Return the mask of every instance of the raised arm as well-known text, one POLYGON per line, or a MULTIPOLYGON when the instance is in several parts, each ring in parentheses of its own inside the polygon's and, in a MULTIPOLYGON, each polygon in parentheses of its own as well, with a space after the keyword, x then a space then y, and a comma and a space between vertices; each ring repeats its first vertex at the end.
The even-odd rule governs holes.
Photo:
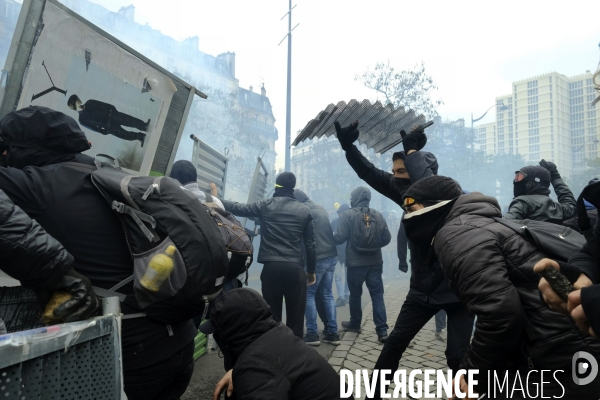
POLYGON ((550 172, 551 176, 551 183, 557 196, 559 205, 562 211, 563 216, 563 220, 571 218, 576 215, 576 200, 570 189, 562 179, 555 164, 551 162, 542 159, 539 164, 550 172))
POLYGON ((270 199, 247 204, 240 203, 227 200, 222 200, 222 203, 226 210, 237 216, 246 217, 261 217, 263 207, 266 201, 270 201, 270 199))

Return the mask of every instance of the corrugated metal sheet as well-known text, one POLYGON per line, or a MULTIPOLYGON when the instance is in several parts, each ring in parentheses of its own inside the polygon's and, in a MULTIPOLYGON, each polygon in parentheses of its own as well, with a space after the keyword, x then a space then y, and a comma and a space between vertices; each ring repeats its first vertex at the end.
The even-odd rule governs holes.
POLYGON ((329 104, 324 110, 320 111, 314 119, 310 120, 302 131, 297 136, 292 145, 295 146, 308 139, 335 136, 334 122, 338 121, 343 128, 358 120, 359 124, 358 128, 360 132, 358 142, 372 148, 378 153, 383 153, 402 142, 401 130, 408 132, 420 128, 425 128, 433 124, 432 120, 427 122, 426 117, 411 110, 406 110, 402 107, 395 108, 390 104, 384 106, 378 101, 373 104, 368 100, 359 101, 353 99, 348 102, 341 101, 336 104, 329 104))

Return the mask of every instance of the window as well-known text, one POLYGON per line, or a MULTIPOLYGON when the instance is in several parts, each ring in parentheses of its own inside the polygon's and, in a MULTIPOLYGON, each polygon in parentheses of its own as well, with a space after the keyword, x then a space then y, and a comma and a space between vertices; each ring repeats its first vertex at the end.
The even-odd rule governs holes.
POLYGON ((536 79, 535 81, 531 81, 527 83, 528 90, 530 88, 536 88, 538 86, 538 82, 536 79))
POLYGON ((529 97, 528 100, 528 104, 531 104, 538 103, 538 96, 532 96, 534 97, 529 97))
POLYGON ((534 89, 528 89, 528 96, 536 96, 538 93, 538 89, 536 88, 532 88, 534 89))

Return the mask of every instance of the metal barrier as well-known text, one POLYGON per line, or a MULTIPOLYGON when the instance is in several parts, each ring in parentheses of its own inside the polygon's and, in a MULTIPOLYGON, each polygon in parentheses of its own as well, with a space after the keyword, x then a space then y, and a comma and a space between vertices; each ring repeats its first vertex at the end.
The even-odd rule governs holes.
POLYGON ((119 309, 118 298, 103 299, 103 316, 84 321, 44 327, 0 336, 0 399, 39 400, 88 399, 103 400, 126 399, 122 387, 122 370, 119 309))

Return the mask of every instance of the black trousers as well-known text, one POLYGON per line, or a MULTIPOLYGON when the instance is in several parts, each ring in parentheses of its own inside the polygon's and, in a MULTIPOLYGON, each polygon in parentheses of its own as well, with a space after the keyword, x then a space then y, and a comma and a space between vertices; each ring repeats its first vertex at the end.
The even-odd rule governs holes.
POLYGON ((129 400, 177 400, 183 395, 187 388, 193 373, 194 365, 193 355, 194 347, 194 341, 191 341, 188 345, 168 359, 149 367, 138 370, 125 373, 124 378, 124 390, 129 400))
MULTIPOLYGON (((438 311, 445 310, 447 314, 447 347, 445 352, 448 366, 456 373, 464 354, 470 346, 471 335, 473 331, 474 317, 469 314, 466 307, 461 303, 455 303, 436 305, 423 302, 411 297, 409 292, 399 314, 393 329, 388 338, 379 356, 375 369, 388 369, 394 372, 398 369, 400 360, 410 342, 430 319, 436 315, 438 311)), ((380 391, 378 381, 375 399, 380 399, 379 395, 380 391)))
POLYGON ((304 318, 306 305, 307 287, 306 277, 304 269, 302 265, 298 263, 284 262, 266 262, 261 273, 262 293, 263 297, 270 306, 275 320, 282 321, 282 304, 285 297, 286 311, 286 324, 294 333, 298 338, 303 338, 304 328, 304 318))

